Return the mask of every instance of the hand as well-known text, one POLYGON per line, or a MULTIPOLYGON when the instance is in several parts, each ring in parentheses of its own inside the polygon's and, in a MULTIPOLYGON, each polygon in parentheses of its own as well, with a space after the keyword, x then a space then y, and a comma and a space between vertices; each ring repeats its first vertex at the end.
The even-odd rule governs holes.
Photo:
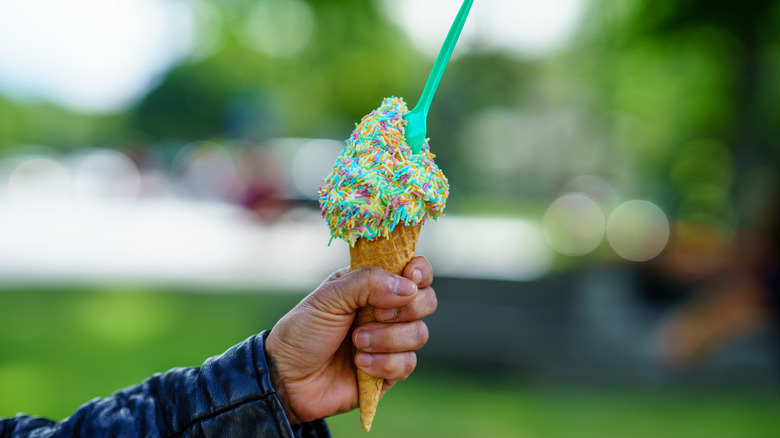
POLYGON ((349 411, 358 406, 357 386, 353 362, 371 376, 385 379, 383 393, 399 380, 407 378, 416 367, 416 352, 428 341, 428 328, 420 319, 433 313, 437 304, 435 293, 430 286, 433 278, 431 266, 424 257, 414 257, 406 267, 401 278, 377 267, 362 268, 349 273, 347 269, 336 272, 281 319, 272 330, 265 343, 266 354, 271 363, 275 386, 291 423, 305 422, 349 411), (373 304, 378 322, 362 325, 350 338, 350 331, 357 309, 373 304), (353 344, 358 351, 353 361, 353 344))

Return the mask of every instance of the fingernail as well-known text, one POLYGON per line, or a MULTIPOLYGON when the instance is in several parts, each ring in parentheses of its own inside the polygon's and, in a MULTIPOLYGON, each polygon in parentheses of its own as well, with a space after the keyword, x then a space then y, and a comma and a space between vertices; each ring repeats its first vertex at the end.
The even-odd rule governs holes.
POLYGON ((420 270, 418 269, 414 269, 412 273, 412 279, 415 284, 419 284, 421 282, 422 278, 422 274, 420 270))
POLYGON ((355 336, 355 346, 361 349, 365 349, 369 347, 371 343, 371 338, 370 334, 366 331, 359 331, 355 336))
POLYGON ((409 280, 399 276, 397 276, 396 279, 394 290, 395 293, 402 296, 407 296, 412 294, 418 289, 415 283, 409 280))
POLYGON ((398 309, 392 308, 394 309, 384 309, 374 308, 374 314, 378 321, 391 321, 396 319, 398 313, 398 309))
POLYGON ((358 353, 355 358, 357 365, 364 368, 370 366, 372 362, 372 356, 369 354, 362 353, 358 353))

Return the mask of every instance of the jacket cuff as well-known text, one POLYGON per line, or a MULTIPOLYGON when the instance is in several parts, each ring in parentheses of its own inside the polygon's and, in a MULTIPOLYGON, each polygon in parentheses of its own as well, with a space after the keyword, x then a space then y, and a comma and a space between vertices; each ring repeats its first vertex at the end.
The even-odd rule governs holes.
POLYGON ((311 422, 301 423, 291 426, 273 384, 268 358, 265 353, 264 343, 271 331, 267 330, 262 332, 254 337, 254 353, 256 372, 259 387, 264 394, 269 394, 266 398, 276 421, 289 428, 292 435, 297 438, 327 438, 331 437, 326 423, 324 419, 319 419, 311 422))

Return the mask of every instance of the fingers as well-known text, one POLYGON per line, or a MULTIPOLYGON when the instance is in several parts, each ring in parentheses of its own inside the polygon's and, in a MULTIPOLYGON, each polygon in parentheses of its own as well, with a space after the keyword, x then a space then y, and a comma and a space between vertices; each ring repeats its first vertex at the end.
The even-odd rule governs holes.
POLYGON ((407 378, 412 372, 416 366, 417 360, 415 351, 421 348, 427 341, 429 336, 427 327, 421 320, 411 322, 391 324, 373 323, 366 324, 355 330, 353 334, 353 342, 358 350, 355 356, 355 364, 371 376, 391 380, 402 380, 407 378))
POLYGON ((375 308, 374 313, 377 320, 381 322, 405 322, 417 320, 428 316, 434 313, 437 307, 437 299, 433 288, 428 287, 419 290, 414 300, 407 305, 399 308, 375 308))
POLYGON ((347 273, 341 277, 324 283, 310 296, 311 303, 325 312, 333 314, 351 314, 361 307, 365 307, 369 304, 381 308, 398 308, 408 305, 415 297, 418 291, 417 285, 410 280, 374 266, 369 266, 347 273))
POLYGON ((409 352, 390 354, 371 354, 360 352, 355 357, 355 364, 371 376, 393 381, 406 379, 412 373, 416 366, 417 362, 417 358, 415 352, 409 352))
POLYGON ((416 256, 408 263, 403 272, 403 276, 415 282, 420 289, 428 287, 432 284, 433 278, 433 272, 430 264, 424 256, 416 256))
POLYGON ((343 277, 349 272, 349 268, 348 267, 344 267, 332 273, 325 281, 331 281, 339 279, 343 277))
POLYGON ((363 352, 372 353, 393 353, 413 351, 417 350, 423 347, 428 340, 429 336, 427 326, 420 320, 410 322, 393 324, 371 323, 366 324, 356 329, 353 334, 353 342, 357 349, 363 352))
MULTIPOLYGON (((400 308, 409 304, 415 297, 419 290, 428 288, 433 280, 433 274, 431 266, 425 257, 417 256, 410 261, 405 268, 402 276, 397 276, 377 267, 364 267, 351 272, 346 268, 336 271, 318 289, 315 294, 319 300, 315 300, 315 304, 324 304, 323 310, 339 314, 347 314, 369 304, 377 308, 389 309, 400 308)), ((430 304, 433 302, 435 310, 435 296, 428 295, 421 309, 417 306, 398 312, 398 320, 388 316, 390 321, 412 320, 414 315, 428 316, 432 312, 430 304)))
POLYGON ((355 356, 355 365, 370 375, 385 380, 383 390, 387 390, 398 380, 406 379, 416 367, 417 359, 415 351, 423 347, 429 338, 427 326, 419 319, 431 315, 438 305, 435 293, 431 286, 433 279, 432 268, 425 257, 414 257, 405 268, 403 274, 404 279, 412 280, 417 289, 409 302, 401 306, 387 306, 381 298, 372 294, 369 298, 369 303, 375 307, 374 312, 378 322, 365 324, 356 329, 353 334, 353 343, 358 350, 355 356))

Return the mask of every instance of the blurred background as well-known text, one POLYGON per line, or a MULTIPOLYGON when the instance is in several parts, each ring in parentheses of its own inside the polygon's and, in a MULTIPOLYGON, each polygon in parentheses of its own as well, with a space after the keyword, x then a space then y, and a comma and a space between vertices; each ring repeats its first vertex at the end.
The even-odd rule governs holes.
MULTIPOLYGON (((778 256, 780 122, 780 2, 757 0, 738 7, 729 1, 477 0, 433 103, 428 124, 432 150, 452 186, 445 217, 424 227, 418 249, 434 264, 439 309, 428 321, 432 340, 419 354, 419 370, 385 397, 371 433, 376 436, 653 437, 775 437, 780 427, 780 306, 778 256)), ((195 365, 272 324, 333 270, 349 263, 346 243, 332 242, 319 214, 316 191, 356 122, 391 94, 415 104, 460 0, 120 0, 0 1, 0 417, 22 412, 63 419, 83 403, 173 367, 195 365)), ((329 419, 334 436, 363 436, 355 413, 329 419)))

